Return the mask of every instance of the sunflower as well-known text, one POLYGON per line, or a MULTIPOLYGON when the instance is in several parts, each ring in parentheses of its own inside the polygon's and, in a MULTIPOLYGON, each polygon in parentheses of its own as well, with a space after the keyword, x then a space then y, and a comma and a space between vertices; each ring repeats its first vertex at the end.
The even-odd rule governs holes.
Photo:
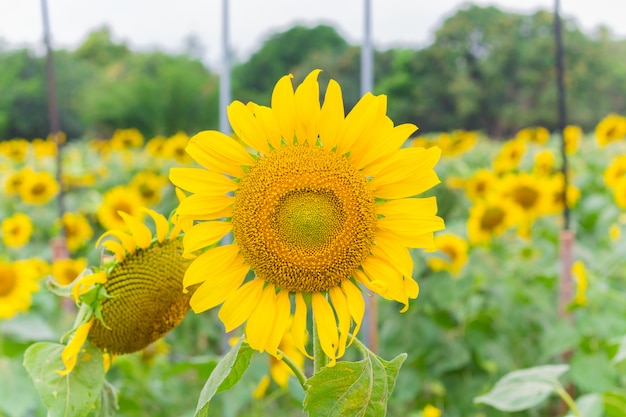
POLYGON ((492 189, 497 182, 498 178, 494 172, 488 169, 478 169, 470 178, 465 181, 464 186, 467 197, 472 201, 483 199, 492 189))
POLYGON ((576 284, 576 291, 575 296, 573 302, 579 306, 583 306, 587 304, 587 300, 586 293, 588 286, 587 272, 586 268, 584 264, 581 260, 578 260, 573 263, 572 268, 572 275, 574 276, 576 284))
MULTIPOLYGON (((563 174, 560 172, 544 180, 544 184, 548 193, 548 197, 543 214, 556 214, 562 212, 564 208, 563 199, 563 195, 564 179, 563 174)), ((581 193, 577 187, 570 183, 567 188, 566 197, 568 207, 573 207, 578 201, 580 199, 581 193)))
POLYGON ((57 282, 61 285, 70 285, 81 273, 87 266, 87 258, 79 258, 77 259, 59 259, 54 261, 52 265, 52 274, 57 282))
POLYGON ((614 198, 617 205, 622 209, 626 209, 626 175, 617 181, 613 190, 614 194, 614 198))
POLYGON ((189 141, 189 137, 186 133, 182 132, 178 132, 167 139, 164 145, 162 152, 162 156, 164 157, 173 159, 182 164, 187 164, 191 162, 191 159, 189 155, 185 150, 185 148, 189 141))
POLYGON ((33 225, 29 216, 23 213, 17 213, 12 216, 6 218, 1 222, 2 237, 4 245, 8 247, 14 247, 14 248, 23 246, 29 242, 33 231, 33 225))
POLYGON ((500 192, 504 198, 509 198, 517 204, 523 211, 527 219, 531 220, 546 212, 551 200, 550 188, 545 180, 536 176, 523 172, 516 174, 507 174, 499 183, 500 192))
POLYGON ((110 141, 110 145, 111 149, 121 150, 131 148, 137 148, 142 146, 144 142, 144 137, 138 129, 134 128, 130 128, 128 129, 116 129, 110 141))
POLYGON ((50 201, 59 192, 59 185, 55 178, 50 173, 43 171, 39 172, 27 171, 24 176, 23 181, 20 185, 18 190, 20 197, 24 202, 35 205, 42 205, 50 201))
POLYGON ((19 312, 26 312, 32 304, 32 294, 39 289, 39 287, 34 269, 27 261, 23 261, 6 262, 0 261, 0 319, 9 319, 19 312))
POLYGON ((180 323, 189 309, 189 302, 192 292, 183 292, 183 275, 190 261, 182 257, 182 241, 179 227, 174 227, 168 234, 169 224, 165 217, 152 210, 141 208, 154 220, 156 231, 154 238, 150 229, 137 218, 124 213, 120 214, 130 233, 114 230, 107 231, 99 239, 95 246, 101 245, 114 257, 92 273, 83 275, 73 283, 72 294, 80 308, 90 310, 89 314, 79 316, 80 320, 75 326, 73 334, 62 355, 66 369, 58 372, 65 375, 73 369, 82 346, 88 338, 92 344, 106 354, 115 355, 135 352, 143 349, 166 334, 180 323), (86 298, 85 293, 93 294, 86 298), (94 306, 93 298, 97 300, 94 306))
POLYGON ((117 186, 112 188, 103 194, 103 200, 97 211, 97 217, 99 222, 104 228, 109 230, 116 229, 123 229, 127 226, 118 212, 123 212, 133 216, 141 215, 142 197, 136 189, 126 186, 117 186))
POLYGON ((611 162, 604 172, 604 181, 607 187, 611 189, 615 187, 620 178, 626 177, 626 155, 617 155, 611 162))
POLYGON ((573 155, 578 150, 582 136, 583 132, 581 127, 577 125, 567 125, 563 132, 563 138, 565 145, 565 151, 567 155, 573 155))
POLYGON ((553 152, 547 149, 538 152, 534 155, 534 159, 533 174, 537 176, 542 177, 550 176, 554 170, 555 160, 553 152))
POLYGON ((519 139, 513 139, 504 143, 495 157, 493 161, 493 167, 495 172, 499 175, 516 169, 519 165, 526 151, 526 141, 519 139))
POLYGON ((65 212, 61 220, 61 224, 63 225, 67 248, 71 251, 75 251, 84 246, 86 242, 93 237, 93 229, 88 219, 82 213, 77 213, 65 212))
POLYGON ((427 262, 430 268, 435 271, 439 271, 444 270, 449 272, 456 277, 468 261, 468 244, 466 240, 459 236, 451 233, 444 234, 436 235, 434 240, 437 251, 441 256, 428 258, 427 262))
POLYGON ((154 158, 163 158, 163 153, 164 147, 166 140, 166 138, 162 136, 155 136, 149 140, 146 144, 145 149, 148 154, 154 158))
POLYGON ((167 178, 152 171, 145 171, 137 172, 128 185, 138 191, 142 198, 143 202, 142 204, 148 206, 153 206, 159 203, 161 200, 164 188, 169 182, 167 178))
POLYGON ((515 139, 517 139, 529 143, 533 143, 537 144, 542 145, 548 142, 550 136, 550 132, 544 127, 530 127, 522 129, 517 133, 515 139))
POLYGON ((14 139, 5 141, 0 143, 0 154, 4 155, 13 161, 19 163, 24 162, 28 153, 29 147, 29 142, 25 139, 19 138, 21 139, 14 139))
POLYGON ((450 133, 441 133, 437 138, 436 143, 441 148, 443 156, 449 157, 458 156, 472 149, 478 140, 478 135, 476 132, 461 130, 455 130, 450 133))
POLYGON ((41 158, 52 157, 57 155, 57 145, 54 141, 46 139, 36 138, 32 142, 34 152, 37 159, 41 158))
POLYGON ((349 333, 357 334, 365 309, 361 286, 408 307, 408 300, 418 296, 418 286, 412 277, 413 262, 408 248, 434 248, 433 232, 444 228, 443 220, 436 216, 436 198, 412 198, 440 182, 433 169, 441 154, 438 148, 399 148, 416 129, 412 124, 395 125, 386 115, 387 96, 364 95, 346 117, 340 87, 333 79, 329 82, 323 105, 319 101, 318 69, 309 74, 294 92, 290 76, 283 76, 274 88, 270 107, 236 101, 228 107, 228 117, 235 133, 247 148, 232 138, 216 131, 203 131, 191 138, 186 150, 203 168, 171 168, 170 179, 176 186, 193 193, 176 208, 178 216, 198 221, 184 235, 185 254, 198 255, 185 274, 184 287, 201 284, 191 299, 191 307, 198 313, 220 305, 219 317, 229 332, 245 323, 246 339, 252 348, 275 355, 286 330, 293 303, 296 345, 305 354, 307 304, 311 305, 321 347, 333 366, 344 353, 349 333), (211 247, 232 230, 233 244, 211 247))
POLYGON ((626 117, 613 113, 611 113, 604 118, 596 125, 595 132, 596 139, 599 146, 603 147, 610 143, 626 138, 626 117))
POLYGON ((467 224, 468 235, 469 239, 472 244, 478 244, 489 243, 493 237, 501 235, 508 229, 517 224, 521 221, 523 213, 519 206, 511 200, 492 193, 487 196, 484 200, 477 201, 470 209, 467 224))

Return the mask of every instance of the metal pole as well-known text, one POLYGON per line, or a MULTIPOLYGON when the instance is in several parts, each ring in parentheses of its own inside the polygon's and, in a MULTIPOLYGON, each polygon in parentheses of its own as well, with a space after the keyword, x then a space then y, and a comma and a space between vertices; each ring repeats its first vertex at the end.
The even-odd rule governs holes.
POLYGON ((222 0, 222 56, 220 80, 219 111, 219 128, 222 133, 227 134, 231 133, 230 126, 228 121, 226 108, 231 102, 231 85, 230 74, 231 58, 229 42, 229 9, 228 0, 222 0))
MULTIPOLYGON (((50 132, 53 137, 57 147, 56 166, 56 176, 60 187, 57 199, 59 218, 62 218, 65 211, 63 195, 62 174, 62 144, 56 91, 52 44, 51 43, 50 28, 47 1, 41 0, 42 13, 44 33, 44 41, 46 49, 46 81, 48 96, 48 107, 50 128, 50 132)), ((60 259, 67 258, 68 254, 65 240, 66 236, 66 230, 61 222, 60 232, 60 236, 51 242, 53 259, 60 259)))

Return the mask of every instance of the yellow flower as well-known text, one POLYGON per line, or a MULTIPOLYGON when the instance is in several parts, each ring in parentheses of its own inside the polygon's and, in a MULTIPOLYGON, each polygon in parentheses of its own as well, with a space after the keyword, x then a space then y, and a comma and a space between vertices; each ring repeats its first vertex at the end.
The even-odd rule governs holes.
POLYGON ((167 178, 152 171, 141 171, 134 176, 129 185, 131 187, 138 191, 141 196, 143 201, 143 205, 149 206, 153 206, 157 204, 161 201, 164 186, 169 183, 167 178))
POLYGON ((138 130, 134 128, 128 129, 117 129, 110 140, 110 146, 112 149, 121 150, 130 148, 134 148, 141 147, 144 142, 144 138, 142 134, 138 130))
POLYGON ((620 179, 626 176, 626 155, 617 155, 611 162, 604 172, 604 182, 608 188, 614 188, 619 180, 620 179))
POLYGON ((15 162, 20 163, 24 161, 28 153, 29 146, 29 142, 25 139, 12 139, 0 143, 0 154, 4 155, 15 162))
POLYGON ((609 231, 609 236, 612 242, 615 242, 619 240, 621 236, 621 227, 619 223, 614 223, 610 226, 609 231))
POLYGON ((478 139, 478 135, 476 132, 461 130, 455 130, 450 133, 442 133, 437 137, 436 142, 442 151, 442 155, 448 157, 457 156, 462 154, 473 148, 478 139))
POLYGON ((550 150, 546 149, 538 152, 534 155, 534 159, 533 174, 541 177, 545 177, 551 175, 555 164, 554 158, 554 154, 550 150))
POLYGON ((75 251, 84 246, 87 241, 93 237, 93 229, 90 224, 88 219, 82 213, 72 213, 68 212, 63 214, 62 221, 61 221, 64 228, 67 248, 71 251, 75 251))
POLYGON ((36 158, 40 158, 51 157, 56 156, 57 152, 57 145, 54 141, 41 139, 42 138, 37 138, 32 141, 32 144, 36 158))
POLYGON ((98 220, 103 227, 108 230, 115 229, 124 229, 126 226, 119 212, 124 212, 134 217, 141 214, 142 198, 138 191, 133 188, 125 186, 116 186, 104 193, 103 197, 103 201, 97 211, 97 216, 98 220))
POLYGON ((614 188, 614 198, 617 205, 622 209, 626 209, 626 175, 618 180, 614 188))
POLYGON ((187 164, 191 162, 191 158, 190 157, 185 150, 185 148, 189 141, 189 137, 186 133, 182 132, 177 132, 176 134, 168 138, 165 143, 163 147, 162 156, 167 158, 171 158, 182 164, 187 164))
POLYGON ((23 180, 18 190, 21 200, 27 203, 37 205, 42 205, 50 201, 59 192, 59 185, 55 178, 48 172, 30 172, 26 171, 23 180))
POLYGON ((87 258, 80 258, 78 259, 63 259, 55 260, 52 265, 52 274, 58 283, 65 286, 73 282, 87 267, 87 258))
POLYGON ((167 139, 162 136, 156 136, 149 140, 146 144, 145 148, 147 153, 154 158, 159 158, 164 157, 163 152, 164 146, 167 139))
POLYGON ((614 113, 610 113, 596 125, 595 132, 596 139, 599 146, 603 147, 612 142, 626 138, 626 117, 614 113))
POLYGON ((519 139, 513 139, 504 143, 495 157, 493 161, 493 165, 494 171, 499 175, 514 170, 519 166, 520 162, 526 151, 526 141, 519 139))
POLYGON ((520 130, 516 135, 516 139, 529 143, 533 143, 542 145, 548 142, 550 136, 550 132, 544 127, 530 127, 520 130))
MULTIPOLYGON (((548 198, 544 210, 543 214, 557 214, 563 211, 564 207, 563 200, 563 191, 564 183, 563 174, 560 172, 544 180, 544 185, 546 188, 548 194, 548 198)), ((568 207, 573 207, 578 201, 580 199, 581 193, 577 187, 570 183, 568 186, 566 196, 568 207)))
POLYGON ((548 186, 544 180, 540 178, 524 172, 517 174, 509 174, 502 179, 499 184, 500 190, 503 197, 508 198, 520 206, 528 219, 532 220, 537 216, 545 213, 550 202, 551 197, 548 186))
POLYGON ((170 179, 176 186, 193 193, 177 207, 178 217, 198 220, 184 235, 185 254, 198 255, 185 274, 184 287, 201 284, 191 299, 191 307, 198 313, 221 305, 219 317, 229 332, 245 323, 246 339, 252 348, 275 355, 286 330, 294 301, 294 343, 305 354, 307 303, 310 299, 321 346, 333 366, 344 353, 350 332, 357 334, 365 311, 360 286, 408 306, 408 299, 418 297, 418 284, 412 277, 413 261, 407 248, 434 248, 433 232, 444 228, 443 220, 436 216, 436 198, 412 198, 439 183, 434 167, 440 156, 439 148, 399 148, 416 129, 412 124, 395 125, 386 115, 386 96, 365 95, 345 117, 341 88, 333 79, 329 82, 324 102, 320 105, 317 77, 320 71, 312 71, 294 92, 290 76, 282 77, 274 88, 271 107, 233 102, 228 108, 228 116, 234 132, 247 147, 218 131, 204 131, 191 138, 186 150, 203 168, 171 168, 170 179), (211 248, 232 230, 233 244, 211 248), (252 270, 254 278, 245 279, 252 270))
POLYGON ((29 216, 23 213, 17 213, 12 216, 5 218, 1 224, 3 243, 8 247, 21 247, 29 242, 33 231, 33 225, 29 216))
POLYGON ((581 127, 577 125, 567 125, 564 130, 563 134, 563 138, 565 143, 565 151, 567 155, 572 155, 578 150, 580 142, 583 132, 581 127))
POLYGON ((494 236, 498 236, 511 227, 521 221, 522 217, 522 212, 518 205, 509 199, 503 198, 493 194, 487 196, 484 200, 477 201, 474 206, 470 208, 469 216, 467 222, 468 237, 471 243, 476 244, 489 243, 494 236))
POLYGON ((11 263, 0 261, 0 319, 9 319, 19 312, 26 312, 32 304, 32 294, 39 289, 35 274, 33 269, 29 263, 25 261, 15 261, 11 263))
POLYGON ((576 283, 576 293, 574 299, 574 303, 578 305, 583 306, 587 304, 586 291, 588 287, 587 272, 585 266, 583 262, 577 259, 572 266, 572 273, 575 279, 576 283))
MULTIPOLYGON (((114 254, 114 259, 92 274, 87 274, 76 280, 72 288, 72 294, 75 301, 82 307, 82 296, 100 285, 106 292, 107 296, 99 300, 99 308, 103 321, 90 319, 75 329, 76 335, 64 350, 64 355, 72 359, 88 337, 92 344, 106 354, 115 355, 135 352, 143 349, 166 334, 180 323, 189 309, 189 300, 193 292, 183 292, 183 274, 191 261, 182 257, 182 240, 179 236, 180 229, 175 227, 168 235, 169 223, 165 217, 152 210, 143 208, 142 211, 150 215, 156 226, 155 237, 139 218, 120 213, 130 232, 126 233, 119 230, 111 230, 104 233, 96 243, 114 254), (86 334, 80 333, 82 325, 86 334)), ((67 362, 65 372, 71 372, 76 362, 67 362)))
POLYGON ((437 235, 435 237, 435 244, 437 251, 443 255, 443 257, 431 257, 427 259, 427 261, 431 269, 435 271, 445 270, 449 272, 453 275, 457 276, 467 262, 468 256, 468 245, 467 241, 459 236, 450 233, 437 235))
POLYGON ((33 170, 28 167, 25 167, 20 170, 9 174, 4 183, 5 191, 8 196, 12 196, 18 194, 21 186, 25 178, 33 174, 33 170))
POLYGON ((442 413, 442 411, 438 408, 429 404, 424 407, 424 408, 422 412, 422 416, 425 417, 440 417, 442 413))
POLYGON ((497 177, 493 171, 486 169, 478 169, 465 183, 465 191, 468 198, 472 201, 474 201, 485 198, 488 192, 492 191, 493 187, 497 182, 497 177))

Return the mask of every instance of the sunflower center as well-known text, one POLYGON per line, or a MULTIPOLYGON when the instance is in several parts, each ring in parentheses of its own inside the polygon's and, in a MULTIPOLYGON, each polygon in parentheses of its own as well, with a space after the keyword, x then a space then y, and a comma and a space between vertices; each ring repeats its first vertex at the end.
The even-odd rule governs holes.
POLYGON ((482 230, 492 230, 499 226, 503 222, 505 215, 504 211, 502 209, 494 207, 488 207, 485 211, 481 219, 480 225, 482 230))
POLYGON ((458 258, 457 249, 451 246, 444 246, 439 249, 448 256, 450 261, 451 262, 455 261, 458 258))
POLYGON ((234 236, 246 261, 258 276, 290 292, 316 292, 328 290, 350 277, 369 253, 373 241, 376 224, 375 201, 371 190, 365 177, 344 157, 317 147, 291 146, 275 150, 258 160, 241 180, 234 202, 232 219, 234 236))
POLYGON ((17 278, 12 268, 9 265, 3 264, 0 267, 0 297, 5 296, 11 293, 14 288, 16 284, 17 278))
POLYGON ((41 183, 36 183, 31 189, 31 194, 36 196, 40 195, 45 194, 46 190, 46 185, 41 183))
POLYGON ((536 190, 530 187, 526 186, 521 186, 514 189, 513 194, 513 198, 515 202, 516 202, 526 210, 532 208, 538 200, 539 194, 536 190))

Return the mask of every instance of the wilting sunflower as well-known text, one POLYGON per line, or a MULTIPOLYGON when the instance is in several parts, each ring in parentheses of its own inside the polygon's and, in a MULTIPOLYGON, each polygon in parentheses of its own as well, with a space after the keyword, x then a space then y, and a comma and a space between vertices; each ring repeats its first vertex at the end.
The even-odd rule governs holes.
POLYGON ((61 219, 61 223, 64 228, 65 237, 67 246, 70 251, 75 251, 84 246, 86 242, 93 237, 93 229, 88 219, 81 213, 76 213, 66 212, 61 219))
POLYGON ((32 294, 39 289, 35 271, 28 261, 22 261, 6 262, 0 261, 0 320, 5 319, 9 319, 19 312, 26 312, 32 303, 32 294))
POLYGON ((189 309, 189 302, 192 292, 183 292, 183 274, 191 261, 182 257, 182 240, 179 236, 180 229, 176 227, 168 235, 169 223, 162 215, 144 208, 157 225, 154 238, 150 229, 139 220, 124 213, 120 214, 131 233, 114 230, 106 231, 97 242, 114 254, 114 258, 93 273, 84 275, 73 284, 72 293, 81 308, 85 306, 92 309, 92 314, 76 324, 73 336, 63 352, 63 360, 66 367, 61 373, 65 374, 73 369, 82 346, 87 338, 100 350, 111 355, 130 353, 141 350, 160 338, 179 324, 189 309), (97 305, 88 305, 81 295, 93 291, 99 295, 97 305), (96 318, 95 310, 101 315, 102 321, 96 318), (110 236, 116 239, 104 240, 110 236))
POLYGON ((131 216, 138 216, 142 214, 141 210, 142 204, 142 197, 136 189, 126 186, 116 186, 107 191, 103 195, 103 200, 97 211, 97 216, 98 220, 103 227, 108 230, 117 229, 123 229, 127 226, 119 213, 124 212, 131 216))
POLYGON ((489 243, 493 237, 500 235, 513 226, 517 224, 522 220, 523 214, 521 208, 511 200, 492 193, 487 196, 484 200, 477 201, 474 206, 470 208, 469 216, 467 222, 468 237, 471 243, 478 244, 489 243))
POLYGON ((595 132, 596 139, 599 146, 603 147, 610 143, 626 138, 626 117, 613 113, 611 113, 604 118, 596 125, 595 132))
POLYGON ((20 247, 28 243, 33 231, 33 225, 29 216, 23 213, 17 213, 12 216, 6 218, 1 222, 2 237, 3 243, 8 247, 20 247))
POLYGON ((433 248, 433 232, 444 228, 443 220, 436 216, 436 198, 413 198, 440 182, 433 169, 440 156, 439 148, 399 148, 416 129, 412 124, 395 125, 386 115, 386 96, 364 95, 346 117, 340 87, 333 79, 328 83, 324 103, 320 105, 317 77, 320 71, 312 71, 294 92, 290 76, 282 77, 274 88, 270 107, 236 101, 228 107, 229 119, 235 133, 247 147, 218 131, 204 131, 191 138, 186 150, 204 169, 172 168, 169 179, 177 186, 192 193, 177 209, 178 216, 199 221, 185 233, 184 244, 186 254, 199 254, 185 274, 184 287, 201 284, 190 301, 195 312, 201 312, 222 304, 219 315, 228 332, 246 323, 245 334, 251 347, 274 355, 285 332, 293 301, 296 344, 303 353, 306 330, 307 304, 311 304, 321 347, 333 365, 345 352, 349 332, 358 333, 364 311, 361 286, 386 298, 408 305, 408 300, 418 296, 418 286, 412 277, 413 262, 408 248, 433 248), (218 242, 232 230, 234 243, 201 251, 218 242))
POLYGON ((18 190, 20 197, 24 202, 35 205, 42 205, 50 201, 59 191, 59 185, 55 178, 49 173, 44 171, 38 172, 34 172, 30 171, 25 173, 22 183, 20 185, 18 190))
POLYGON ((460 236, 450 233, 440 234, 435 236, 435 244, 437 251, 433 256, 428 258, 427 262, 430 268, 435 271, 439 271, 444 270, 449 272, 456 277, 468 261, 468 242, 460 236))

